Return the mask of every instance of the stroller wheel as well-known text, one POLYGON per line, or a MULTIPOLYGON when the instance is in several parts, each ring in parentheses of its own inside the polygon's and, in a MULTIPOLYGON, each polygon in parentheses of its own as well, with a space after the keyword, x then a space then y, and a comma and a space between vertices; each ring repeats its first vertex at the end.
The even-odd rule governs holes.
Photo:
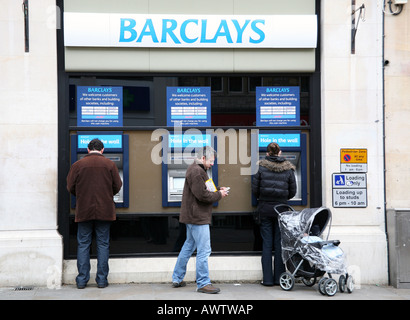
POLYGON ((324 289, 325 293, 329 296, 333 296, 336 294, 338 285, 335 279, 330 278, 324 282, 324 289))
POLYGON ((302 278, 302 282, 307 286, 309 287, 313 286, 316 282, 316 277, 312 277, 314 278, 302 278))
POLYGON ((345 292, 346 288, 346 277, 343 275, 342 274, 339 278, 339 288, 340 292, 343 292, 341 293, 345 292))
POLYGON ((347 291, 348 293, 352 293, 354 289, 354 281, 353 277, 349 275, 346 281, 346 285, 347 291))
POLYGON ((282 273, 279 279, 279 283, 281 288, 286 291, 288 291, 292 290, 295 281, 293 276, 289 273, 287 272, 283 272, 285 273, 282 273))
POLYGON ((319 282, 318 284, 318 288, 319 292, 323 295, 326 295, 326 293, 324 289, 324 284, 327 279, 328 281, 328 278, 327 277, 323 277, 319 282))

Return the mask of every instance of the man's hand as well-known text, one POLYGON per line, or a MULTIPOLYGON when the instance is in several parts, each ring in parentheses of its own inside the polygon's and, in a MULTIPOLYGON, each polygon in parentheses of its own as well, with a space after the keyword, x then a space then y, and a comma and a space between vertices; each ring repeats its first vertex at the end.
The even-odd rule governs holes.
POLYGON ((231 188, 227 187, 221 187, 219 191, 221 193, 222 197, 224 197, 228 196, 229 192, 229 189, 231 188))

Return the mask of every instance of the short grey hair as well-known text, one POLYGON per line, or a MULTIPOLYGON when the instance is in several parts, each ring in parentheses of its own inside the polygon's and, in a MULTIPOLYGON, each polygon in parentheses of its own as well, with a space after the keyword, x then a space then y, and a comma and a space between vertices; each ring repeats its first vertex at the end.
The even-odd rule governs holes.
POLYGON ((201 159, 204 155, 206 159, 208 159, 212 157, 215 157, 215 159, 217 155, 215 150, 210 146, 204 146, 206 147, 198 148, 196 151, 198 160, 199 159, 201 159))

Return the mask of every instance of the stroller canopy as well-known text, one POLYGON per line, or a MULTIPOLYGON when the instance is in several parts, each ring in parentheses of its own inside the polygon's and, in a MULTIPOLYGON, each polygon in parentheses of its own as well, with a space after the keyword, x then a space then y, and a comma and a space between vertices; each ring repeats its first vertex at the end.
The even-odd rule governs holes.
MULTIPOLYGON (((282 254, 283 261, 285 262, 295 254, 300 254, 302 258, 307 260, 312 264, 324 271, 334 273, 343 273, 345 269, 343 250, 333 245, 328 245, 324 247, 316 246, 313 244, 322 241, 320 237, 328 225, 331 220, 331 211, 324 206, 319 208, 307 208, 300 211, 288 211, 279 213, 279 224, 281 232, 282 254)), ((329 233, 326 239, 328 240, 329 233)))
POLYGON ((328 208, 324 207, 319 208, 306 208, 299 212, 297 211, 288 211, 280 213, 279 218, 279 222, 281 230, 282 239, 290 242, 294 242, 301 238, 305 233, 309 235, 312 230, 314 236, 320 237, 326 228, 329 223, 331 219, 331 212, 328 208))

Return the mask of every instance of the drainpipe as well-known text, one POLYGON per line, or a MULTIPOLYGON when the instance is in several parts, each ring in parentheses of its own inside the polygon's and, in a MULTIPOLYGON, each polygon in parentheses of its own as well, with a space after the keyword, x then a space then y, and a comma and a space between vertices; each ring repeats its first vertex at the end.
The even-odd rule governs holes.
POLYGON ((385 112, 386 107, 385 102, 385 67, 389 64, 389 60, 385 60, 385 13, 382 7, 382 112, 383 124, 382 122, 383 128, 383 173, 384 177, 383 181, 384 199, 384 208, 385 228, 385 232, 387 248, 387 253, 388 283, 390 286, 390 261, 389 244, 387 228, 387 215, 386 182, 386 136, 385 119, 386 121, 385 112))

